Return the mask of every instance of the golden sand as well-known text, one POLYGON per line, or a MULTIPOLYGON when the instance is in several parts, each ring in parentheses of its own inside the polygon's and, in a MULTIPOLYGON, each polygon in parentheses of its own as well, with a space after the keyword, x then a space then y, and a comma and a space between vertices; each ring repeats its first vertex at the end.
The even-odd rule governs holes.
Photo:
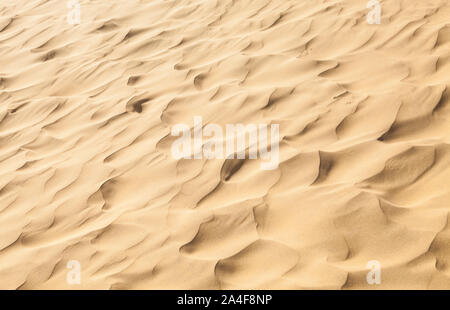
POLYGON ((68 24, 67 0, 0 0, 0 289, 445 289, 450 289, 450 30, 450 0, 381 0, 381 24, 368 24, 366 0, 80 0, 80 24, 68 24), (171 128, 180 123, 191 124, 195 116, 202 116, 204 124, 279 124, 280 161, 277 170, 259 170, 260 159, 173 159, 171 128), (381 284, 367 283, 368 262, 375 260, 381 265, 381 284), (79 262, 80 284, 68 282, 69 261, 79 262))

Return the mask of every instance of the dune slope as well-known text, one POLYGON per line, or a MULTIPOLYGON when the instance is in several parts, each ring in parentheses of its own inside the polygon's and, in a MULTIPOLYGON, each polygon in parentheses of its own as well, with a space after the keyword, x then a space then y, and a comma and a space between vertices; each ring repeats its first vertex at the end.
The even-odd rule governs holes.
POLYGON ((450 0, 381 0, 381 24, 368 24, 366 0, 80 0, 81 24, 68 24, 67 15, 71 9, 64 0, 0 0, 0 288, 12 289, 450 289, 450 0), (171 153, 171 127, 184 122, 192 127, 194 116, 202 116, 204 124, 279 124, 280 161, 277 170, 259 170, 259 160, 208 159, 175 159, 171 153), (381 284, 369 285, 366 280, 368 262, 374 260, 381 264, 381 284), (67 282, 69 260, 80 263, 81 282, 75 285, 67 282))

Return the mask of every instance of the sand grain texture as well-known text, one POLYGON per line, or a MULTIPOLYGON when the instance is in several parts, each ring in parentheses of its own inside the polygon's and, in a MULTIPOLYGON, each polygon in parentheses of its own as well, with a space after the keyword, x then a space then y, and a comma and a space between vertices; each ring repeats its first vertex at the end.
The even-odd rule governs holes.
POLYGON ((365 0, 140 0, 81 0, 81 25, 71 25, 66 22, 68 10, 65 0, 0 0, 0 289, 422 289, 450 289, 450 0, 383 0, 381 25, 369 25, 366 20, 367 9, 365 0), (171 127, 179 123, 192 124, 194 116, 202 116, 204 124, 280 123, 280 163, 277 170, 259 170, 259 160, 175 160, 171 155, 171 127), (378 260, 382 268, 382 284, 374 286, 366 283, 367 261, 378 260), (68 285, 66 263, 72 259, 81 262, 81 285, 68 285))

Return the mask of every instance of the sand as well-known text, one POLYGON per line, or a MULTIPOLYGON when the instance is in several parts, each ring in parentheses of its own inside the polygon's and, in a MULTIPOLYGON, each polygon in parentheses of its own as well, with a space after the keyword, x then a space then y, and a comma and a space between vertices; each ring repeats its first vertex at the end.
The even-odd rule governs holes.
POLYGON ((0 288, 7 289, 450 289, 450 0, 381 0, 381 24, 368 24, 366 0, 80 0, 81 24, 69 24, 67 0, 0 0, 0 288), (260 159, 173 159, 171 128, 180 123, 192 124, 194 116, 202 116, 204 124, 279 124, 279 166, 272 170, 260 170, 260 159), (374 260, 380 263, 381 284, 368 284, 368 262, 374 260), (72 260, 79 264, 79 284, 67 280, 73 270, 72 260))

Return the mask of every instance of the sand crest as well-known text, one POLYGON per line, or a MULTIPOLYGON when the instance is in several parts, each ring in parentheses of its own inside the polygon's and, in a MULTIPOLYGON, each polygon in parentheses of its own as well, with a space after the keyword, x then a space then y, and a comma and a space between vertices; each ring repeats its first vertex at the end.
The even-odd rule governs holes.
POLYGON ((78 0, 0 0, 0 289, 450 289, 450 0, 380 0, 381 23, 368 24, 366 0, 78 0), (276 143, 280 147, 276 169, 260 169, 263 156, 239 158, 173 158, 171 150, 177 138, 170 133, 176 124, 186 124, 194 134, 194 117, 202 117, 203 125, 252 124, 280 125, 276 143), (380 264, 381 282, 372 284, 366 278, 373 260, 380 264), (80 20, 72 24, 74 11, 79 9, 80 20))

